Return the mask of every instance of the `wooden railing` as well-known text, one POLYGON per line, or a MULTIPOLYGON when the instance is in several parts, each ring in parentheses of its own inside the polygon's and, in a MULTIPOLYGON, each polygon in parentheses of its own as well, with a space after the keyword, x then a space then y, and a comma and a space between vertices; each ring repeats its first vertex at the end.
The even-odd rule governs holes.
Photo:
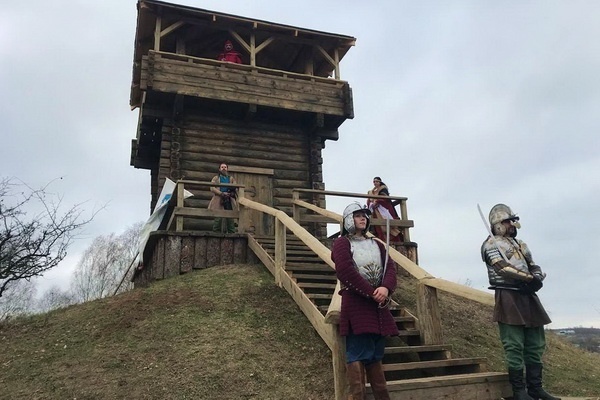
MULTIPOLYGON (((394 205, 400 205, 400 220, 389 220, 389 226, 399 228, 402 232, 405 241, 410 241, 410 237, 409 228, 414 227, 414 221, 408 219, 408 215, 406 201, 407 197, 373 195, 344 192, 330 191, 307 189, 293 189, 292 193, 293 197, 293 213, 294 219, 298 222, 313 222, 336 223, 341 223, 341 215, 325 210, 315 205, 300 200, 300 194, 305 193, 314 194, 320 196, 326 196, 324 195, 357 198, 382 199, 391 200, 394 205), (319 215, 308 215, 302 212, 301 207, 303 207, 318 214, 319 215)), ((382 226, 386 225, 386 220, 379 218, 372 218, 370 224, 373 226, 382 226)))
MULTIPOLYGON (((443 340, 441 320, 438 302, 437 289, 441 290, 451 294, 487 305, 494 305, 494 299, 491 294, 459 284, 435 277, 419 266, 394 248, 389 247, 389 256, 400 266, 412 276, 417 279, 417 315, 422 343, 426 345, 431 344, 442 344, 443 340)), ((342 223, 342 216, 338 214, 305 202, 294 196, 294 206, 300 206, 305 207, 322 216, 322 222, 342 223)), ((328 323, 337 324, 339 320, 339 314, 341 307, 341 298, 337 293, 337 289, 331 301, 326 317, 328 323)), ((306 190, 296 190, 300 192, 306 192, 328 194, 347 197, 376 198, 375 196, 340 192, 333 192, 306 190)), ((390 197, 401 201, 402 218, 406 218, 406 198, 398 198, 390 197)), ((406 238, 409 225, 404 227, 406 238)), ((301 214, 294 208, 294 216, 301 214)), ((377 224, 376 219, 372 219, 370 224, 377 224)), ((393 226, 404 226, 401 224, 389 224, 393 226)), ((390 198, 386 196, 376 196, 380 198, 390 198)), ((300 222, 304 219, 299 217, 300 222)), ((412 220, 410 226, 412 227, 412 220)))
POLYGON ((289 71, 274 69, 263 67, 244 64, 238 64, 199 57, 162 51, 151 50, 147 53, 158 55, 164 58, 183 61, 191 63, 218 66, 223 66, 230 69, 234 69, 268 75, 290 78, 307 81, 317 82, 335 85, 344 84, 348 82, 339 79, 322 77, 313 75, 297 73, 289 71))
MULTIPOLYGON (((195 181, 185 180, 180 180, 176 182, 176 188, 170 202, 174 207, 167 225, 167 230, 174 230, 178 232, 183 230, 184 218, 188 217, 193 218, 238 218, 242 221, 240 217, 244 212, 235 210, 212 210, 188 207, 185 207, 184 202, 185 199, 184 192, 186 188, 203 187, 220 187, 237 188, 237 198, 244 198, 244 185, 219 183, 218 185, 212 182, 195 181)), ((238 224, 238 233, 244 233, 246 228, 242 224, 238 224)))
POLYGON ((293 279, 285 272, 286 256, 286 234, 289 230, 317 255, 322 261, 334 269, 335 265, 331 259, 330 250, 298 223, 284 212, 240 196, 238 203, 241 206, 265 213, 275 218, 275 264, 272 272, 278 285, 287 291, 311 323, 320 336, 332 352, 332 356, 335 396, 336 400, 342 400, 345 396, 346 389, 345 362, 345 340, 340 336, 336 325, 325 322, 325 318, 316 306, 306 295, 293 279))

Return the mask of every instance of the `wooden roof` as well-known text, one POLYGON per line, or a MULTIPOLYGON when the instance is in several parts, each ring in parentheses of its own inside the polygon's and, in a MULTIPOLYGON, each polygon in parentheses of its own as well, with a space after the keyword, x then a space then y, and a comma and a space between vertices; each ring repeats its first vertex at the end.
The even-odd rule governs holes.
POLYGON ((322 77, 332 76, 336 66, 331 64, 336 53, 338 63, 355 43, 354 37, 285 25, 192 7, 153 0, 138 0, 138 13, 135 43, 132 88, 132 92, 139 90, 141 59, 152 49, 156 50, 156 37, 160 42, 160 50, 175 52, 181 41, 185 42, 185 54, 197 57, 214 59, 222 50, 225 39, 232 40, 237 51, 241 53, 246 64, 249 59, 249 48, 243 42, 250 43, 251 37, 258 49, 254 55, 258 67, 301 73, 305 73, 304 66, 307 57, 314 58, 314 68, 311 75, 322 77), (157 36, 157 25, 160 32, 157 36))

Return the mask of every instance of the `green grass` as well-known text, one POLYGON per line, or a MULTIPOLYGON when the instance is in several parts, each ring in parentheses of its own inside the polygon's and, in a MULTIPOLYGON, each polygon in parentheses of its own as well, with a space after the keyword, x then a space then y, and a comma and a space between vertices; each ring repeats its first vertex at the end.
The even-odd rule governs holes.
MULTIPOLYGON (((492 307, 470 301, 439 291, 439 301, 445 342, 452 345, 452 356, 457 357, 484 357, 488 358, 487 367, 489 371, 506 371, 506 364, 496 324, 492 322, 492 307)), ((585 396, 600 397, 600 354, 588 352, 575 347, 565 339, 553 333, 546 331, 547 349, 544 355, 544 385, 550 393, 566 396, 585 396)), ((411 310, 417 309, 413 305, 416 300, 416 280, 402 276, 400 280, 401 288, 397 293, 399 303, 408 305, 411 310)))
MULTIPOLYGON (((237 265, 211 268, 155 283, 151 287, 41 315, 18 319, 0 324, 0 399, 78 399, 206 399, 317 400, 333 398, 333 381, 330 352, 285 291, 276 286, 265 267, 257 265, 237 265)), ((454 346, 453 355, 462 357, 479 356, 489 357, 491 370, 504 370, 504 363, 495 324, 491 323, 491 309, 442 294, 440 298, 446 340, 454 346)), ((580 350, 555 335, 549 335, 549 349, 546 355, 546 386, 557 393, 573 396, 591 396, 600 394, 600 356, 580 350)), ((397 301, 414 311, 414 281, 402 276, 397 301)))

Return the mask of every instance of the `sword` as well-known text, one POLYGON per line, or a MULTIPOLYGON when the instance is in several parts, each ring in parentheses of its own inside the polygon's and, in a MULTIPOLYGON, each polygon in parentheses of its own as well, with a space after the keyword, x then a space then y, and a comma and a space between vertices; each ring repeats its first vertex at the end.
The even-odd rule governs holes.
MULTIPOLYGON (((390 230, 389 219, 386 218, 386 251, 383 270, 382 279, 382 284, 385 277, 389 255, 390 239, 390 230)), ((391 302, 391 298, 389 297, 388 296, 384 302, 379 304, 379 308, 384 308, 388 307, 391 302)))
POLYGON ((498 244, 495 238, 487 221, 484 216, 480 206, 478 203, 477 206, 481 218, 494 244, 500 253, 503 259, 508 263, 509 263, 508 259, 498 244))

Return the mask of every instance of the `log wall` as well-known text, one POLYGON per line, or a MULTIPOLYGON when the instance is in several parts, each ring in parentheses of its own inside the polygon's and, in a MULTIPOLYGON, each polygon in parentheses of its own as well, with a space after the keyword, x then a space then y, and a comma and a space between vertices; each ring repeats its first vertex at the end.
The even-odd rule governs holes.
MULTIPOLYGON (((273 170, 271 186, 272 206, 292 216, 292 188, 324 189, 322 169, 322 161, 323 138, 309 135, 299 128, 279 125, 219 118, 199 117, 188 111, 187 116, 178 120, 168 119, 163 120, 160 158, 157 173, 152 175, 152 208, 167 177, 176 182, 179 179, 202 181, 210 181, 217 173, 219 165, 223 162, 238 167, 249 167, 273 170)), ((194 196, 186 200, 186 206, 206 208, 212 196, 210 190, 192 190, 194 196)), ((306 227, 315 235, 326 236, 326 227, 322 224, 313 224, 306 227)), ((304 200, 325 208, 325 199, 312 198, 313 194, 306 194, 304 200)), ((205 221, 204 225, 199 225, 195 229, 210 230, 211 221, 205 221)))
POLYGON ((199 232, 177 233, 162 231, 156 231, 151 234, 144 255, 144 269, 135 274, 134 281, 134 287, 146 287, 154 281, 171 277, 198 269, 202 269, 218 265, 259 263, 260 262, 248 247, 246 235, 218 235, 207 232, 199 232))

